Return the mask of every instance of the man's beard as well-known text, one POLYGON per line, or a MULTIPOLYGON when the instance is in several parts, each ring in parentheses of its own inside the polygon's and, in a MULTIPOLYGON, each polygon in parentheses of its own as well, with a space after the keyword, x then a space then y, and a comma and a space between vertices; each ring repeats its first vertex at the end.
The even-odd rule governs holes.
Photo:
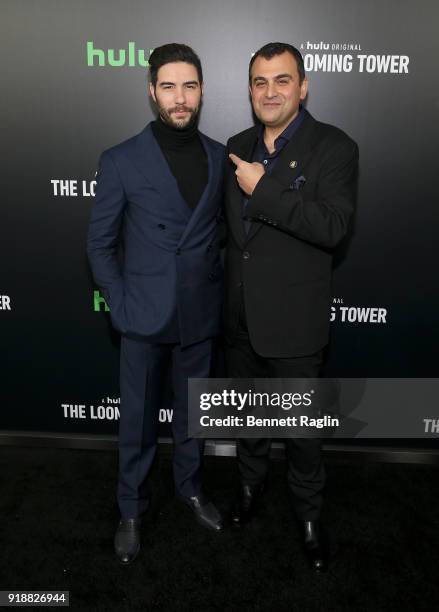
POLYGON ((199 113, 199 107, 194 109, 186 106, 174 107, 169 110, 159 106, 158 107, 159 114, 163 121, 169 126, 175 129, 184 129, 190 126, 192 126, 197 122, 199 113), (189 118, 176 119, 173 117, 173 113, 178 110, 183 110, 189 112, 190 114, 189 118))

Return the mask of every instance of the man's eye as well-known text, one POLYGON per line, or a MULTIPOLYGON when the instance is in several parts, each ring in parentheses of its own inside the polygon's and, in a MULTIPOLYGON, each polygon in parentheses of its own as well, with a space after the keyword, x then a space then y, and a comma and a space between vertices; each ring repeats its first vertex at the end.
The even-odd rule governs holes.
POLYGON ((288 84, 288 80, 286 79, 282 79, 278 81, 279 84, 284 85, 288 84))

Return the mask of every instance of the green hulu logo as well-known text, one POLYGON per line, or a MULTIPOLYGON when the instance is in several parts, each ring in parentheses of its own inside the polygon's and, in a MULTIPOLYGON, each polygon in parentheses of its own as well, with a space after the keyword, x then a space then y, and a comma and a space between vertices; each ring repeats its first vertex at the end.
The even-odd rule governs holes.
POLYGON ((110 310, 103 296, 102 297, 99 290, 94 290, 93 295, 93 301, 94 311, 97 312, 101 312, 102 310, 105 312, 109 312, 110 310))
MULTIPOLYGON (((120 49, 116 51, 115 49, 109 49, 105 51, 103 49, 95 48, 93 41, 87 41, 87 66, 92 67, 97 66, 102 67, 107 66, 120 67, 126 65, 130 67, 149 67, 149 61, 145 56, 146 52, 142 49, 136 49, 136 43, 131 40, 128 44, 128 49, 120 49)), ((149 55, 151 55, 153 49, 149 49, 149 55)))

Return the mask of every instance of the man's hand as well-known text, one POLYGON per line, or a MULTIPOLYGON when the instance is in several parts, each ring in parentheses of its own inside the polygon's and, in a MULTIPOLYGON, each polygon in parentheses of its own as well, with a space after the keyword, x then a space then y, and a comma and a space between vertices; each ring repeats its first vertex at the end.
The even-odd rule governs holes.
POLYGON ((250 163, 243 160, 233 154, 229 154, 229 158, 236 166, 235 172, 239 186, 244 191, 246 195, 251 196, 257 184, 264 174, 264 168, 262 164, 257 162, 250 163))

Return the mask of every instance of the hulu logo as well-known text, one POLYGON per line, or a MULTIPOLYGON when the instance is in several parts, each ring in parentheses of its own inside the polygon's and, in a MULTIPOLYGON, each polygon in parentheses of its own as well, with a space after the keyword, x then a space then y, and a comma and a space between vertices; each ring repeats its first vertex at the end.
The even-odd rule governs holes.
POLYGON ((110 310, 105 300, 101 295, 99 291, 100 290, 94 290, 93 299, 94 307, 94 311, 96 312, 100 312, 103 308, 104 312, 109 312, 110 310))
MULTIPOLYGON (((126 65, 130 67, 149 67, 149 62, 145 55, 145 50, 141 49, 136 49, 136 43, 131 41, 128 44, 128 49, 120 49, 116 51, 115 49, 109 49, 105 50, 94 47, 93 41, 87 41, 87 66, 92 67, 97 66, 101 67, 106 66, 120 67, 126 65)), ((148 50, 150 56, 153 50, 153 49, 148 50)))

